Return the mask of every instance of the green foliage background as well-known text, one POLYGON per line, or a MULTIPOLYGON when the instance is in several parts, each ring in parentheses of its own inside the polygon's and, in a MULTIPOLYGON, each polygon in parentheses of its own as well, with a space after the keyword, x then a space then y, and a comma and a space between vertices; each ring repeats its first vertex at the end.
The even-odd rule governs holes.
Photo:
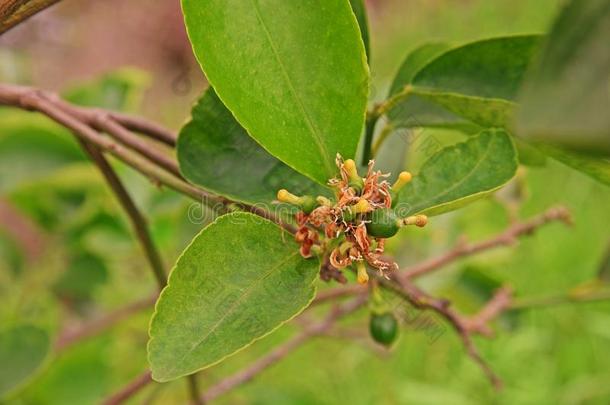
MULTIPOLYGON (((500 319, 495 340, 476 340, 484 355, 507 384, 503 391, 495 393, 477 366, 464 354, 461 343, 450 328, 437 319, 443 333, 433 343, 423 330, 403 327, 399 342, 388 353, 373 347, 367 332, 367 311, 341 325, 362 335, 359 339, 321 338, 305 346, 251 382, 222 398, 217 403, 364 404, 463 404, 482 403, 515 404, 607 404, 610 399, 610 303, 572 305, 516 312, 500 319)), ((137 245, 131 240, 129 226, 98 174, 70 144, 70 136, 52 124, 15 112, 2 110, 0 141, 1 194, 48 232, 50 248, 33 266, 23 262, 9 237, 0 236, 0 327, 28 320, 56 335, 66 311, 79 321, 147 296, 156 288, 137 245), (70 284, 69 269, 83 257, 105 257, 103 266, 91 266, 91 290, 82 292, 82 279, 70 284), (6 140, 6 124, 22 119, 39 126, 23 149, 6 140), (17 173, 18 166, 5 166, 4 154, 34 164, 17 173), (41 146, 35 138, 39 134, 52 133, 57 142, 51 147, 41 146)), ((559 202, 569 207, 574 215, 575 227, 551 224, 512 249, 504 248, 464 260, 421 282, 434 293, 451 298, 462 311, 474 311, 482 299, 464 280, 464 273, 483 272, 497 282, 509 282, 520 296, 539 296, 565 291, 596 276, 608 245, 610 190, 586 176, 548 159, 545 166, 527 168, 503 197, 480 200, 460 211, 434 218, 430 226, 419 232, 405 232, 391 246, 403 266, 449 249, 462 233, 476 241, 500 231, 510 222, 506 201, 513 202, 515 192, 524 197, 517 209, 520 217, 532 216, 559 202)), ((497 35, 546 32, 558 9, 559 0, 394 1, 369 17, 372 26, 373 96, 382 99, 405 55, 420 44, 434 40, 458 43, 497 35)), ((100 336, 50 356, 28 386, 3 401, 9 404, 94 404, 146 368, 146 333, 152 309, 125 320, 100 336)), ((121 166, 118 167, 130 190, 135 190, 138 203, 150 217, 153 234, 169 266, 203 224, 187 220, 191 203, 169 191, 160 192, 137 174, 121 166)), ((247 364, 289 336, 295 328, 288 325, 199 376, 203 388, 247 364)), ((161 385, 151 384, 131 401, 136 404, 153 397, 156 403, 185 403, 187 393, 184 379, 161 385)), ((410 150, 404 167, 415 170, 421 163, 421 144, 431 138, 444 145, 465 139, 453 130, 427 129, 410 150)), ((81 102, 117 99, 101 95, 114 92, 116 76, 87 92, 81 102)), ((137 92, 144 81, 131 73, 121 76, 137 92)), ((125 109, 138 109, 138 97, 126 97, 125 109)), ((184 110, 176 122, 188 115, 184 110)))

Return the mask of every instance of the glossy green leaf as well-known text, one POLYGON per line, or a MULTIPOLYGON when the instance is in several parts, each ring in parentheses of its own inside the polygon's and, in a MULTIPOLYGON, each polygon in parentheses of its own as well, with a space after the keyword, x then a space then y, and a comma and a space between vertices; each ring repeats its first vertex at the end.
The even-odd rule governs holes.
POLYGON ((413 85, 412 95, 417 95, 443 107, 454 114, 485 127, 508 127, 513 112, 516 97, 526 71, 540 40, 540 36, 530 35, 495 38, 473 42, 447 51, 434 59, 416 73, 412 81, 413 85))
POLYGON ((180 257, 170 276, 168 286, 163 290, 151 322, 148 350, 153 378, 159 381, 168 381, 210 366, 268 334, 303 310, 313 298, 315 293, 314 282, 320 265, 316 259, 305 260, 300 255, 298 246, 291 237, 275 224, 254 215, 242 212, 222 216, 196 236, 180 257))
POLYGON ((366 7, 365 0, 350 0, 351 7, 356 17, 360 30, 362 39, 366 52, 367 58, 370 64, 371 57, 369 29, 367 13, 366 7))
POLYGON ((343 0, 311 0, 294 2, 282 0, 181 0, 188 33, 198 61, 220 98, 250 135, 272 154, 296 170, 323 184, 336 174, 335 157, 340 152, 345 158, 354 157, 363 126, 368 88, 368 69, 365 52, 357 22, 348 2, 343 0))
POLYGON ((516 134, 530 140, 550 142, 577 150, 610 155, 610 2, 606 0, 573 0, 564 9, 556 21, 545 45, 540 59, 528 76, 521 98, 522 103, 516 122, 516 134))
POLYGON ((459 208, 475 200, 491 193, 507 183, 515 174, 518 166, 516 150, 508 134, 502 130, 490 129, 466 141, 442 149, 427 160, 422 166, 419 172, 407 186, 399 194, 398 210, 400 214, 424 213, 428 215, 436 215, 459 208))
POLYGON ((27 382, 43 364, 49 352, 50 346, 50 337, 46 331, 37 327, 29 325, 20 325, 1 331, 0 332, 0 399, 4 397, 27 382))
POLYGON ((404 60, 395 77, 390 89, 390 95, 394 95, 400 92, 406 85, 411 83, 416 74, 431 61, 452 47, 450 44, 441 42, 434 42, 421 45, 410 52, 404 60))
POLYGON ((210 191, 244 203, 269 203, 274 200, 279 189, 284 188, 298 195, 307 194, 318 195, 324 193, 324 188, 289 167, 270 154, 251 138, 217 97, 214 91, 211 87, 194 107, 191 120, 182 129, 178 138, 177 153, 181 171, 186 179, 210 191))
MULTIPOLYGON (((431 101, 416 94, 412 94, 399 100, 387 114, 389 123, 393 128, 416 127, 440 127, 464 129, 475 126, 467 120, 451 112, 445 108, 431 101)), ((411 84, 414 77, 423 67, 450 48, 450 44, 442 43, 429 43, 419 47, 408 54, 396 75, 390 89, 389 97, 395 96, 403 91, 407 85, 411 84)))

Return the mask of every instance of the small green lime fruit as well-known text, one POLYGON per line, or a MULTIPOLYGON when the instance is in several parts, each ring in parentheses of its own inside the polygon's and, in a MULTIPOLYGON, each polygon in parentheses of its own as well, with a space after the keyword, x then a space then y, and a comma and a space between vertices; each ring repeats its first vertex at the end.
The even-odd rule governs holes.
POLYGON ((401 223, 400 219, 396 216, 393 210, 388 208, 380 208, 382 209, 377 209, 371 212, 369 217, 369 221, 366 225, 368 234, 374 237, 381 238, 388 238, 394 236, 398 231, 400 229, 401 223))
POLYGON ((371 314, 369 326, 370 334, 375 341, 385 346, 390 346, 396 339, 398 335, 398 323, 392 312, 386 312, 382 314, 371 314))

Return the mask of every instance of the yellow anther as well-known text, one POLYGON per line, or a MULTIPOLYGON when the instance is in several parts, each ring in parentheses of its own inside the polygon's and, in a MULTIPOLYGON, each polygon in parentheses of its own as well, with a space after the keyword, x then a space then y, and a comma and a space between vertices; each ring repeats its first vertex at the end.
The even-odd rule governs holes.
POLYGON ((280 189, 277 194, 277 199, 282 202, 288 203, 296 205, 300 204, 301 200, 301 198, 292 194, 285 189, 280 189))
POLYGON ((357 279, 358 283, 363 285, 368 283, 369 279, 369 278, 366 267, 364 261, 361 261, 357 262, 357 279))
POLYGON ((425 215, 414 215, 416 216, 411 216, 406 218, 402 221, 403 225, 415 225, 419 227, 423 227, 427 224, 428 220, 427 216, 425 215))
POLYGON ((358 175, 356 164, 354 160, 352 159, 348 159, 343 164, 346 171, 349 177, 352 179, 360 178, 359 173, 358 175))
POLYGON ((407 184, 412 180, 412 176, 410 172, 404 171, 399 174, 398 178, 392 187, 392 191, 397 192, 399 191, 407 184))
POLYGON ((364 213, 368 212, 372 210, 372 208, 369 202, 365 199, 361 199, 354 205, 349 207, 352 214, 357 214, 364 213))

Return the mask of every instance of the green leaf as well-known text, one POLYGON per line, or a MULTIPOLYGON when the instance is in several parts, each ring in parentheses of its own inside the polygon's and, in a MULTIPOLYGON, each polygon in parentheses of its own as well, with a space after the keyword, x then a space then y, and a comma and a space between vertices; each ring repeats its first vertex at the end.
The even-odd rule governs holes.
POLYGON ((56 282, 53 287, 54 292, 61 298, 78 303, 90 300, 96 290, 108 280, 109 274, 106 264, 100 257, 86 251, 81 251, 70 258, 68 266, 66 270, 56 282))
POLYGON ((413 79, 418 72, 430 62, 450 48, 452 46, 446 43, 438 42, 424 44, 416 48, 409 53, 403 62, 396 75, 390 89, 389 96, 394 95, 401 92, 407 84, 411 84, 413 79))
POLYGON ((489 39, 473 42, 447 51, 434 59, 416 73, 413 79, 412 95, 417 95, 443 107, 456 115, 486 127, 508 127, 515 106, 514 102, 526 71, 541 37, 534 35, 523 35, 489 39))
POLYGON ((573 0, 565 7, 557 20, 545 45, 540 59, 528 76, 522 95, 522 106, 517 117, 517 134, 531 140, 551 142, 578 150, 610 155, 610 52, 609 48, 610 30, 610 2, 606 0, 573 0))
POLYGON ((368 21, 365 0, 350 0, 351 7, 355 15, 360 29, 362 41, 363 41, 366 52, 367 58, 370 64, 371 59, 370 40, 368 21))
POLYGON ((541 143, 536 145, 538 149, 554 159, 606 185, 610 185, 610 159, 600 157, 592 156, 590 154, 574 151, 548 144, 541 143))
POLYGON ((368 69, 365 52, 356 19, 347 1, 310 0, 293 2, 282 0, 181 0, 188 33, 197 59, 220 98, 250 135, 272 154, 296 170, 323 184, 336 174, 335 157, 340 152, 345 158, 354 157, 364 121, 368 88, 368 69))
POLYGON ((4 397, 8 394, 26 383, 43 364, 50 350, 50 337, 46 331, 37 327, 29 325, 19 325, 0 332, 0 398, 4 397))
POLYGON ((269 203, 274 200, 279 189, 285 188, 298 195, 305 194, 319 195, 324 193, 324 188, 289 167, 271 155, 252 139, 218 98, 213 89, 210 88, 193 108, 192 119, 182 129, 178 138, 177 153, 181 171, 186 179, 210 191, 244 203, 255 204, 260 202, 269 203))
POLYGON ((424 213, 428 215, 436 215, 459 208, 475 200, 491 193, 507 183, 515 174, 518 166, 516 150, 508 134, 502 130, 496 129, 490 129, 464 142, 444 148, 431 157, 422 165, 419 174, 415 175, 412 181, 399 193, 398 210, 413 213, 424 213))
MULTIPOLYGON (((466 129, 477 125, 473 124, 443 107, 427 99, 412 93, 398 101, 387 114, 390 125, 395 128, 424 127, 433 127, 466 129)), ((390 89, 389 97, 398 95, 410 84, 417 73, 430 62, 450 48, 450 44, 442 43, 431 43, 422 45, 408 54, 396 75, 390 89)))
POLYGON ((151 323, 148 350, 153 377, 156 381, 168 381, 197 371, 215 364, 273 331, 307 307, 315 295, 314 281, 318 272, 319 264, 317 260, 304 260, 295 241, 275 224, 254 215, 242 212, 222 216, 196 236, 180 257, 169 278, 169 283, 160 296, 151 323))

